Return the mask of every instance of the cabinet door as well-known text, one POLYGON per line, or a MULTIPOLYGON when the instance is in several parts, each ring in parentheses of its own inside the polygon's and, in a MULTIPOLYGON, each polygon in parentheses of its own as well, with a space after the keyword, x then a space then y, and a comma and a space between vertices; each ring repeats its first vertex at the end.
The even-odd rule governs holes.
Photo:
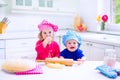
POLYGON ((47 8, 52 8, 53 6, 53 0, 13 0, 12 4, 13 2, 12 6, 13 4, 13 9, 22 9, 25 10, 23 9, 35 10, 44 9, 45 10, 47 8))
POLYGON ((6 58, 28 58, 34 56, 36 53, 35 49, 35 45, 37 40, 37 38, 32 39, 34 38, 29 38, 27 39, 20 39, 6 40, 6 45, 7 43, 6 48, 6 58))
POLYGON ((82 44, 81 48, 86 56, 87 58, 87 60, 94 60, 92 61, 96 60, 101 61, 99 60, 104 60, 104 56, 105 50, 106 49, 110 48, 108 49, 112 48, 113 50, 113 46, 101 44, 92 42, 83 41, 83 46, 82 44))
POLYGON ((4 53, 5 49, 1 49, 0 47, 0 59, 5 59, 5 51, 4 53))
POLYGON ((65 49, 65 47, 62 42, 62 36, 60 35, 61 36, 58 35, 56 36, 55 37, 55 41, 57 41, 57 43, 58 43, 60 47, 60 51, 63 51, 61 50, 65 49))
MULTIPOLYGON (((13 9, 32 9, 33 5, 32 4, 32 0, 12 0, 13 5, 12 3, 13 7, 13 9)), ((35 1, 36 1, 37 0, 35 0, 35 1)))
POLYGON ((113 49, 113 46, 101 44, 95 43, 91 43, 91 47, 92 45, 91 49, 90 53, 91 51, 91 57, 90 55, 91 59, 92 60, 104 60, 104 56, 106 48, 107 49, 113 49))
POLYGON ((5 40, 0 40, 0 59, 4 59, 5 57, 5 40))
POLYGON ((83 53, 87 58, 87 60, 90 60, 90 43, 85 41, 83 41, 81 47, 80 45, 80 49, 84 52, 83 53))
POLYGON ((117 61, 120 61, 120 47, 115 47, 116 52, 117 56, 117 61))
POLYGON ((43 15, 48 14, 54 14, 54 15, 58 14, 63 15, 71 15, 73 16, 76 12, 77 10, 76 9, 78 6, 73 4, 77 4, 79 5, 79 3, 73 0, 12 0, 12 8, 11 12, 16 13, 27 13, 32 14, 30 13, 35 14, 45 14, 43 15), (67 3, 70 2, 69 4, 67 3), (60 6, 63 5, 65 6, 60 6))
POLYGON ((42 7, 45 8, 52 8, 53 6, 53 0, 38 0, 39 5, 38 6, 42 8, 42 7))

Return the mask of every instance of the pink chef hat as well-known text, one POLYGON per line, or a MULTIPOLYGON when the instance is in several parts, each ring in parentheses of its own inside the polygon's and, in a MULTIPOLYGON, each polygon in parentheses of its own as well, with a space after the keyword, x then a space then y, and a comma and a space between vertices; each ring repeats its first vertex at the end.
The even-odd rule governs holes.
POLYGON ((52 28, 54 32, 57 32, 58 30, 58 26, 51 23, 46 20, 43 20, 38 26, 39 30, 41 31, 46 28, 52 28))

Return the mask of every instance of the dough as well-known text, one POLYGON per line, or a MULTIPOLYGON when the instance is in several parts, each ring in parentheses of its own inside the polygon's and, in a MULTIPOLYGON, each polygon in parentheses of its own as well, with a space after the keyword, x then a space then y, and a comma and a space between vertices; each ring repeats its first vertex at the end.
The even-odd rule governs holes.
POLYGON ((47 64, 46 62, 46 66, 50 68, 61 69, 65 67, 65 65, 58 63, 52 63, 48 62, 47 64))
POLYGON ((15 60, 17 59, 13 59, 11 60, 7 60, 3 63, 1 67, 2 69, 3 70, 7 72, 13 72, 11 73, 17 72, 30 70, 34 68, 35 68, 36 64, 33 62, 29 60, 21 59, 19 59, 15 60))

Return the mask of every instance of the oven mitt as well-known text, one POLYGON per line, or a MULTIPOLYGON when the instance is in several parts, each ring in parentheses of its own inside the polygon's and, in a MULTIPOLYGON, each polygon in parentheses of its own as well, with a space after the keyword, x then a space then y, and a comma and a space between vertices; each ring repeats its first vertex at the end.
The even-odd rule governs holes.
POLYGON ((120 69, 116 69, 114 70, 117 74, 117 76, 120 76, 120 69))
POLYGON ((120 76, 120 69, 118 72, 117 70, 117 75, 120 76))
POLYGON ((116 78, 117 77, 117 73, 115 69, 111 68, 112 67, 105 65, 101 65, 103 66, 99 66, 95 68, 98 70, 104 75, 110 78, 116 78))

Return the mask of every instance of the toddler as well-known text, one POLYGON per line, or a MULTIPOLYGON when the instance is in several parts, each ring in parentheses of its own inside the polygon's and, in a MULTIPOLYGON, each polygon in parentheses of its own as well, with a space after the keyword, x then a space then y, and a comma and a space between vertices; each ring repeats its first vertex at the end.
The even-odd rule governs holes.
POLYGON ((80 61, 80 63, 85 61, 86 59, 84 55, 82 50, 80 50, 81 41, 81 37, 76 34, 77 33, 73 31, 69 31, 62 37, 62 41, 64 45, 66 48, 65 49, 61 51, 60 55, 63 59, 64 58, 72 59, 78 62, 79 63, 80 61))

